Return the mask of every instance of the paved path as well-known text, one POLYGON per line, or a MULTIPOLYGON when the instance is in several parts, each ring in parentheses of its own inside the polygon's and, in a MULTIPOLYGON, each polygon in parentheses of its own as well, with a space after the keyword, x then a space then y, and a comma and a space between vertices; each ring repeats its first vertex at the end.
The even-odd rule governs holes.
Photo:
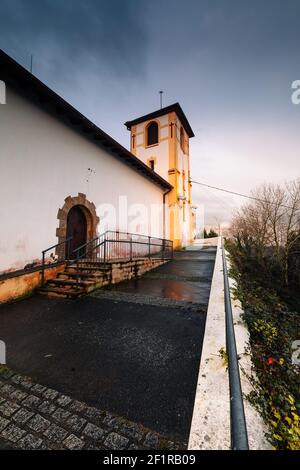
MULTIPOLYGON (((1 337, 7 344, 8 365, 21 374, 31 377, 32 381, 98 409, 140 424, 165 437, 167 441, 181 441, 181 449, 186 446, 189 433, 203 337, 206 311, 214 262, 214 249, 209 248, 202 251, 176 253, 174 261, 155 270, 136 282, 122 283, 112 290, 100 290, 89 296, 74 301, 50 299, 35 296, 20 302, 0 306, 0 325, 1 337)), ((134 443, 128 439, 127 446, 134 443)), ((74 435, 80 440, 82 435, 74 435)), ((41 416, 50 421, 49 417, 41 416)))
POLYGON ((147 273, 140 278, 120 283, 114 286, 113 291, 141 295, 151 298, 161 298, 179 302, 189 304, 195 304, 201 307, 206 311, 208 303, 216 250, 214 246, 205 246, 201 249, 195 250, 194 248, 174 253, 174 260, 147 273))

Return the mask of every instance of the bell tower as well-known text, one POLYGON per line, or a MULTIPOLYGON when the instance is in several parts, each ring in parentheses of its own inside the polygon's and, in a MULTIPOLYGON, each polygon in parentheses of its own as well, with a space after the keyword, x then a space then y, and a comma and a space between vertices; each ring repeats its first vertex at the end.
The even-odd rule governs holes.
POLYGON ((165 236, 173 240, 175 248, 189 244, 194 237, 195 227, 195 214, 191 204, 190 162, 189 149, 189 139, 195 135, 179 103, 176 103, 125 123, 126 128, 131 131, 130 144, 130 149, 132 153, 173 186, 167 197, 168 209, 168 229, 165 236))

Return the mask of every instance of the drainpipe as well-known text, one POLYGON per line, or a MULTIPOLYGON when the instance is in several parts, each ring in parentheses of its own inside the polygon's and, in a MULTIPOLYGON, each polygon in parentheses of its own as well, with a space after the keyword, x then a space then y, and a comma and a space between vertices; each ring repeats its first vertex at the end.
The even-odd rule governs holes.
POLYGON ((163 239, 166 239, 166 225, 165 227, 166 222, 165 205, 166 195, 174 188, 171 188, 163 194, 163 239))

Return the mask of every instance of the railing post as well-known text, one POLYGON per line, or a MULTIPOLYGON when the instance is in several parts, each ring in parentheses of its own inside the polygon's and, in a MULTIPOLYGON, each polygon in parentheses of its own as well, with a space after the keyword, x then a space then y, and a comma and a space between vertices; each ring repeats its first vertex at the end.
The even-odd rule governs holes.
POLYGON ((132 261, 132 235, 130 235, 130 261, 132 261))
POLYGON ((106 237, 106 233, 105 232, 104 239, 104 244, 103 248, 104 256, 104 264, 106 264, 106 245, 107 241, 106 237))
POLYGON ((65 260, 70 260, 71 256, 71 238, 67 239, 67 244, 65 248, 66 252, 65 253, 65 260))
MULTIPOLYGON (((67 257, 66 254, 66 246, 69 245, 70 247, 70 243, 72 238, 71 236, 70 239, 66 239, 59 243, 48 248, 47 249, 42 251, 42 256, 41 275, 41 287, 44 287, 45 285, 45 255, 48 251, 63 245, 64 244, 65 245, 64 252, 64 256, 60 255, 60 258, 57 259, 58 262, 63 260, 65 261, 67 257)), ((64 249, 60 250, 62 252, 63 250, 64 249)))
POLYGON ((148 256, 150 260, 151 257, 151 238, 152 237, 148 236, 148 256))
POLYGON ((79 276, 79 253, 77 250, 76 255, 76 287, 78 290, 79 276))
POLYGON ((45 257, 45 253, 43 250, 42 255, 42 270, 41 283, 42 289, 44 286, 44 271, 45 257))

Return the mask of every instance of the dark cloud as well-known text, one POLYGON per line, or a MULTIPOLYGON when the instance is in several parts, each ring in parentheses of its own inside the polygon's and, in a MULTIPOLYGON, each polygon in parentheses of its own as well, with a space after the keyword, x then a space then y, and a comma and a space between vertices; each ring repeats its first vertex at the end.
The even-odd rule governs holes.
POLYGON ((27 62, 31 53, 36 54, 41 62, 46 61, 54 73, 67 71, 71 73, 77 68, 81 69, 87 66, 102 70, 108 69, 121 76, 131 74, 133 70, 142 73, 148 41, 147 35, 140 21, 141 6, 139 0, 86 0, 82 1, 74 0, 2 0, 0 4, 0 43, 2 47, 13 52, 27 62))
MULTIPOLYGON (((222 186, 245 194, 262 182, 290 179, 299 175, 299 159, 300 137, 299 129, 300 107, 291 105, 291 82, 300 78, 299 48, 300 38, 300 0, 29 0, 0 0, 0 47, 24 65, 29 66, 30 54, 34 54, 34 73, 96 123, 123 144, 128 146, 129 136, 122 124, 127 120, 154 110, 159 106, 158 90, 164 89, 164 105, 180 101, 196 134, 191 143, 191 163, 193 178, 208 184, 222 186)), ((229 201, 221 195, 218 200, 210 192, 194 188, 194 200, 201 205, 204 200, 206 211, 212 222, 223 214, 226 221, 238 200, 229 201)))

